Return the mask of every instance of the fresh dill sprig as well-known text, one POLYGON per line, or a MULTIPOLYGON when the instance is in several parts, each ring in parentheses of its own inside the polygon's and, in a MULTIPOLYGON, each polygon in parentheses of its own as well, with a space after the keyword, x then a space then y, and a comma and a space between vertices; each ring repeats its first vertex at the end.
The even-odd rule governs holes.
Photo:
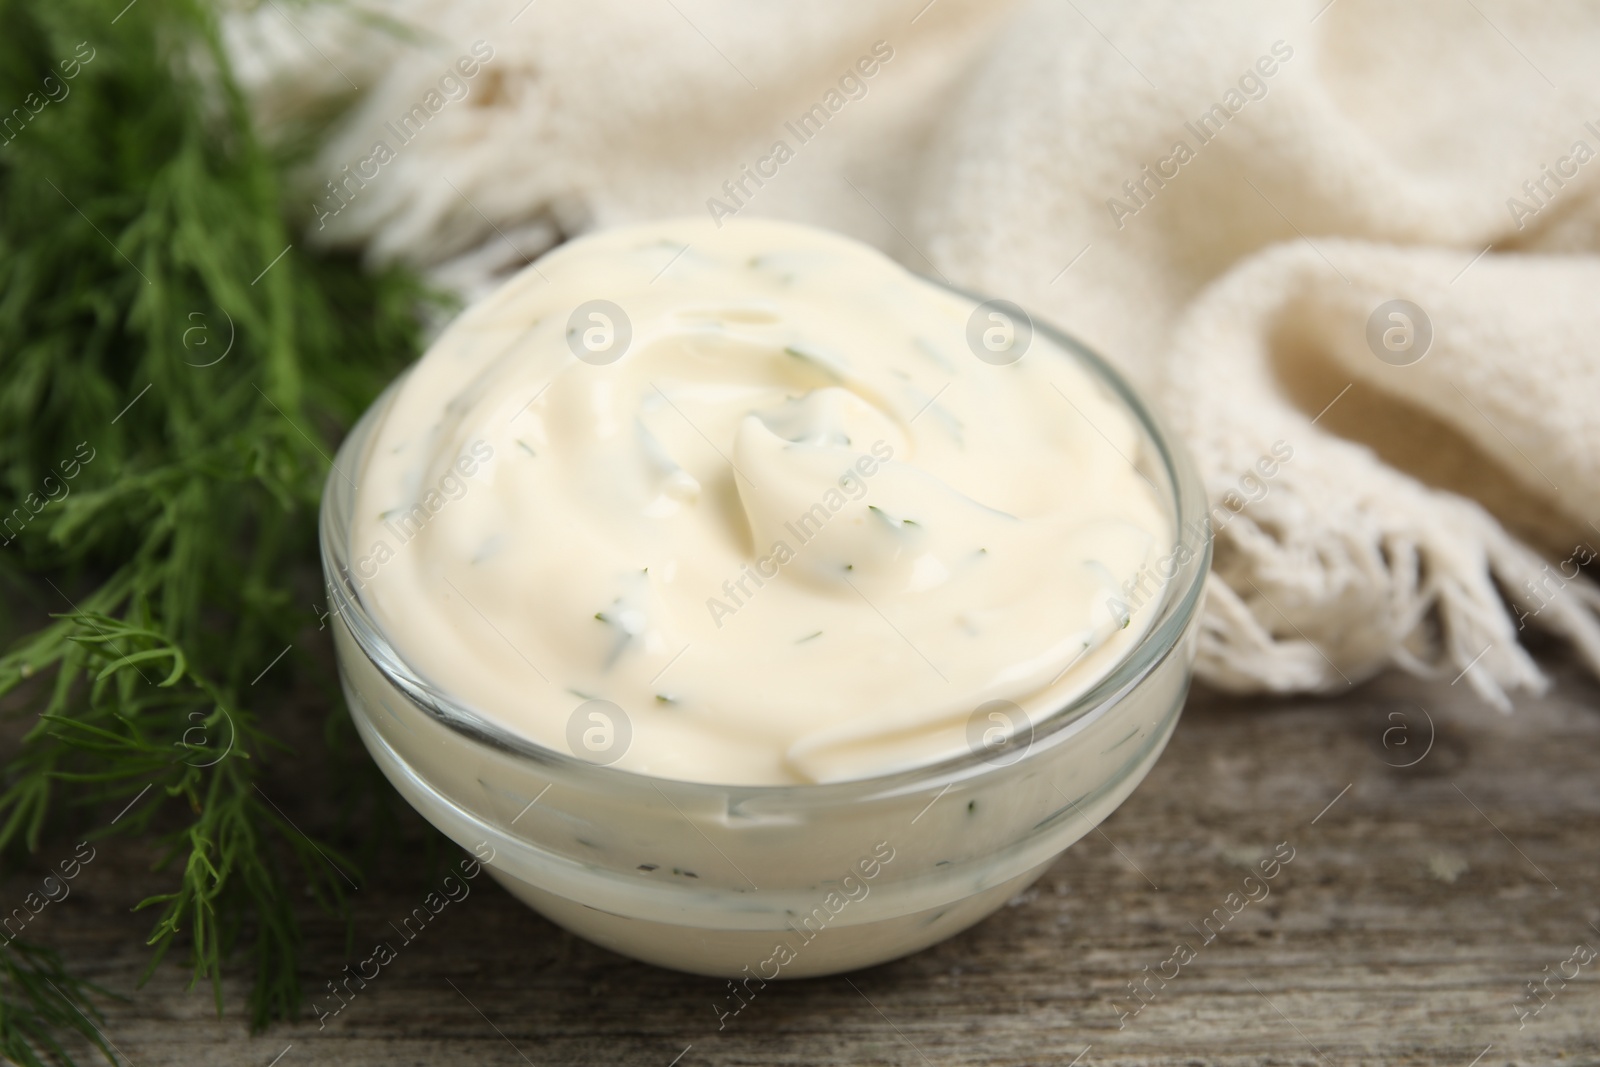
MULTIPOLYGON (((152 969, 174 945, 187 952, 194 982, 208 981, 220 1012, 223 962, 243 950, 254 968, 249 1010, 253 1027, 299 1012, 297 889, 306 884, 325 907, 340 909, 355 867, 329 844, 302 836, 262 788, 263 763, 282 747, 265 724, 294 675, 318 664, 301 649, 282 657, 316 615, 316 511, 336 438, 420 347, 420 307, 433 299, 412 276, 305 251, 284 217, 284 160, 259 140, 221 44, 217 11, 205 0, 144 0, 133 7, 82 0, 0 0, 0 372, 0 577, 47 597, 53 620, 20 638, 0 660, 0 698, 37 721, 0 767, 0 856, 38 848, 58 831, 146 840, 170 873, 172 888, 139 904, 154 911, 152 969), (27 111, 26 122, 3 123, 13 103, 27 111)), ((93 988, 66 976, 53 954, 12 945, 0 951, 0 1052, 23 1064, 61 1052, 49 1034, 82 1018, 93 988), (43 974, 60 987, 56 999, 40 995, 43 974)))
POLYGON ((46 1067, 42 1054, 62 1063, 71 1059, 57 1037, 65 1032, 76 1032, 114 1063, 113 1051, 96 1024, 102 1019, 89 994, 108 995, 108 991, 69 975, 56 952, 13 939, 0 950, 0 1055, 20 1067, 46 1067))

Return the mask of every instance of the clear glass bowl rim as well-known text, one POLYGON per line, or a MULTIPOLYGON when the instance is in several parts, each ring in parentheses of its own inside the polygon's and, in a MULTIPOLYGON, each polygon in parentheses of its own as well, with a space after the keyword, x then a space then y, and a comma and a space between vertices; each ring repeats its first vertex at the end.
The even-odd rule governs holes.
MULTIPOLYGON (((354 472, 359 479, 363 456, 349 456, 352 443, 366 444, 376 415, 410 371, 403 371, 358 419, 337 453, 324 488, 319 521, 320 551, 331 612, 342 617, 352 638, 378 671, 433 719, 472 742, 539 766, 552 767, 627 791, 639 786, 673 790, 710 790, 742 801, 757 800, 766 810, 823 808, 877 797, 899 796, 998 771, 1017 773, 1042 756, 1066 730, 1110 710, 1175 649, 1200 609, 1212 552, 1206 493, 1186 449, 1166 429, 1130 384, 1106 360, 1076 338, 1028 313, 1032 328, 1081 361, 1133 413, 1160 460, 1167 479, 1176 531, 1172 551, 1187 545, 1189 556, 1164 583, 1158 616, 1133 649, 1088 691, 1034 722, 1031 742, 1021 759, 999 765, 989 753, 973 752, 878 775, 823 783, 773 784, 718 783, 659 777, 583 760, 517 735, 422 678, 401 657, 366 610, 349 575, 349 516, 337 507, 343 461, 355 459, 354 472)), ((980 303, 985 298, 934 279, 923 279, 980 303)))

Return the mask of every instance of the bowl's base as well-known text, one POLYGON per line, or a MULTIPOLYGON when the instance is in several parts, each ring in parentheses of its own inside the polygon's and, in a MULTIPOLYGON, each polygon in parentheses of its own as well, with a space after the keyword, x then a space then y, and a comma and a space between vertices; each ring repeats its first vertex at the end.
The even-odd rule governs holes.
POLYGON ((769 930, 713 929, 642 920, 606 912, 544 891, 493 866, 486 868, 511 894, 565 929, 614 952, 669 969, 760 984, 768 980, 822 976, 859 969, 905 956, 948 938, 981 921, 1038 878, 1053 863, 1055 857, 1007 881, 941 907, 863 923, 850 924, 848 910, 834 917, 820 906, 810 915, 796 917, 788 927, 769 930))

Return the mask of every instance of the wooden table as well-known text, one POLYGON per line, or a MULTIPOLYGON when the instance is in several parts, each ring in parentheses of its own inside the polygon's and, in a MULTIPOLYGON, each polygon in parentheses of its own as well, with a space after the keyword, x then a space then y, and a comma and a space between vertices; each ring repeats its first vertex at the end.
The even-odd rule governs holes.
MULTIPOLYGON (((1204 692, 1194 695, 1168 750, 1142 787, 1100 829, 1072 848, 1037 885, 977 927, 920 955, 852 975, 771 985, 720 1033, 713 1007, 723 983, 654 969, 590 946, 537 917, 485 879, 434 923, 323 1031, 311 1020, 248 1035, 238 980, 228 983, 229 1014, 219 1022, 203 989, 184 993, 185 973, 173 962, 137 991, 148 921, 128 906, 165 882, 145 871, 140 854, 114 845, 80 875, 71 899, 44 912, 30 936, 61 949, 81 972, 131 997, 107 1007, 107 1035, 134 1064, 550 1065, 849 1064, 1469 1064, 1600 1063, 1600 962, 1572 963, 1578 944, 1600 945, 1600 689, 1556 650, 1542 655, 1559 682, 1545 698, 1524 698, 1510 717, 1486 708, 1461 684, 1389 676, 1332 699, 1245 700, 1204 692), (1196 930, 1279 842, 1295 850, 1265 899, 1247 905, 1207 944, 1196 930), (1536 999, 1525 984, 1563 970, 1573 977, 1536 999), (1180 969, 1167 962, 1182 941, 1196 952, 1180 969)), ((356 944, 371 944, 430 887, 414 853, 371 875, 354 897, 356 944)), ((346 963, 342 925, 319 920, 308 931, 306 987, 318 989, 346 963)), ((290 762, 275 771, 278 798, 294 798, 307 782, 290 762)), ((11 872, 2 883, 8 898, 21 896, 39 872, 11 872)), ((303 797, 289 802, 290 815, 316 822, 317 808, 303 797)))

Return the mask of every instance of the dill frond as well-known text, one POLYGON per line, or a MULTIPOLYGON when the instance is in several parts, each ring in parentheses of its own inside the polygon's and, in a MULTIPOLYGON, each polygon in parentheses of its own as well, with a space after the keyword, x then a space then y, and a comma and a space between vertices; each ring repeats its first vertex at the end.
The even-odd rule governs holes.
POLYGON ((107 991, 69 975, 55 952, 14 939, 0 947, 0 1055, 20 1067, 46 1067, 42 1054, 58 1062, 70 1062, 70 1057, 57 1036, 69 1031, 80 1035, 110 1061, 115 1062, 112 1049, 98 1027, 102 1017, 88 994, 109 995, 107 991))
MULTIPOLYGON (((414 277, 304 250, 284 219, 285 165, 256 135, 220 42, 216 11, 204 0, 144 0, 131 7, 80 0, 0 0, 0 297, 0 572, 48 598, 54 617, 0 655, 0 696, 38 720, 0 769, 0 855, 33 850, 61 827, 147 841, 173 887, 139 904, 154 913, 151 969, 177 946, 222 1009, 221 969, 241 951, 255 969, 248 1010, 254 1027, 298 1014, 300 929, 289 890, 306 884, 323 907, 340 910, 355 867, 329 843, 304 837, 261 789, 263 763, 281 748, 263 717, 314 658, 292 651, 261 685, 254 680, 315 618, 317 504, 337 436, 420 347, 419 308, 435 300, 414 277), (6 127, 5 109, 49 96, 50 102, 6 127)), ((0 949, 0 1052, 23 1064, 61 1053, 52 1032, 82 1028, 93 987, 67 977, 50 952, 0 949), (38 996, 45 975, 60 988, 56 998, 38 996)))

